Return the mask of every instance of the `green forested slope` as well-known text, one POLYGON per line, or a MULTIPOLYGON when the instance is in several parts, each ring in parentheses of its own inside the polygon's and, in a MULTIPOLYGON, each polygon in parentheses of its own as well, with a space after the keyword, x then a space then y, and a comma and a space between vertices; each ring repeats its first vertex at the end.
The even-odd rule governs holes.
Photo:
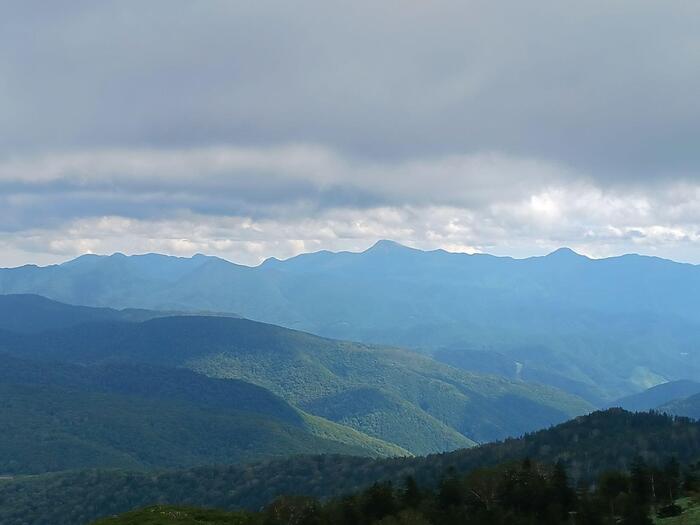
POLYGON ((377 388, 360 387, 324 397, 305 405, 306 410, 323 417, 354 428, 360 428, 372 435, 391 437, 391 441, 418 454, 432 452, 436 450, 448 450, 473 446, 474 442, 429 414, 415 409, 410 403, 393 394, 377 388))
POLYGON ((650 464, 638 457, 629 470, 609 470, 601 474, 593 485, 574 486, 566 469, 562 464, 544 464, 527 459, 469 471, 447 470, 437 486, 425 486, 413 476, 408 476, 398 485, 390 482, 376 483, 366 489, 325 501, 301 496, 281 496, 257 512, 232 512, 160 505, 134 511, 100 521, 95 525, 133 525, 137 524, 166 525, 181 523, 271 525, 430 525, 527 525, 537 524, 558 525, 602 525, 608 523, 619 523, 627 525, 647 525, 660 524, 697 525, 700 464, 681 464, 672 458, 661 464, 650 464))
POLYGON ((406 475, 413 475, 423 486, 434 487, 451 466, 460 472, 526 458, 550 464, 560 461, 569 471, 574 485, 594 481, 602 472, 612 469, 628 470, 638 455, 651 464, 663 464, 671 457, 676 457, 681 464, 689 464, 700 459, 700 423, 653 414, 633 414, 618 410, 595 413, 521 438, 451 453, 418 458, 399 458, 380 460, 342 456, 320 456, 291 458, 248 466, 210 467, 154 474, 134 472, 94 470, 15 479, 0 483, 0 522, 9 525, 29 523, 36 525, 82 525, 97 518, 159 503, 228 509, 245 508, 256 510, 281 495, 303 495, 323 498, 341 495, 361 489, 377 481, 390 480, 400 483, 406 475))
POLYGON ((310 452, 324 452, 368 454, 368 450, 316 437, 302 428, 251 413, 228 411, 224 413, 208 411, 182 403, 115 395, 66 390, 58 388, 15 385, 0 385, 0 420, 3 430, 0 436, 0 472, 5 474, 38 473, 93 467, 147 468, 180 467, 207 464, 236 463, 310 452))
POLYGON ((25 474, 91 467, 154 468, 242 462, 299 453, 332 452, 380 456, 407 454, 404 450, 347 428, 301 412, 265 389, 242 381, 213 379, 189 371, 134 364, 114 364, 87 367, 66 364, 36 362, 0 355, 0 467, 0 474, 25 474))
POLYGON ((580 399, 549 387, 458 370, 414 352, 326 339, 305 333, 247 320, 217 317, 187 316, 161 318, 139 323, 92 323, 57 331, 28 336, 18 341, 15 336, 0 339, 0 349, 19 355, 81 363, 103 363, 113 361, 143 362, 169 366, 185 366, 212 377, 243 379, 269 389, 299 408, 348 425, 375 438, 398 444, 414 453, 442 451, 518 434, 565 420, 591 410, 593 406, 580 399))

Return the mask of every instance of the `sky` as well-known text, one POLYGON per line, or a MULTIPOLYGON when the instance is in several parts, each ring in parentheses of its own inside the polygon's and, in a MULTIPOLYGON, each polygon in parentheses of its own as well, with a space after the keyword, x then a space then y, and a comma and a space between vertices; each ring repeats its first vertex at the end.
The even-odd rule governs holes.
POLYGON ((630 0, 571 2, 396 0, 351 1, 117 0, 4 0, 0 22, 0 266, 55 263, 86 253, 207 253, 245 264, 322 249, 360 250, 385 237, 417 248, 523 256, 543 254, 565 245, 594 258, 636 252, 700 264, 700 2, 630 0))

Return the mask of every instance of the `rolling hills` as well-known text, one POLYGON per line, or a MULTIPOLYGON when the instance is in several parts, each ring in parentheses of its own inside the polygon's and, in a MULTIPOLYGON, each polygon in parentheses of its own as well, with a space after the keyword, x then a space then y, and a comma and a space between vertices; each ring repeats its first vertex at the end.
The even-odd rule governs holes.
POLYGON ((91 322, 110 321, 141 321, 161 316, 166 314, 154 311, 134 309, 118 310, 110 308, 95 308, 65 304, 32 294, 17 294, 15 295, 0 295, 0 330, 21 333, 38 333, 49 330, 55 330, 91 322))
POLYGON ((514 435, 559 422, 591 410, 592 406, 581 399, 550 387, 457 370, 420 354, 398 349, 332 340, 297 331, 239 318, 196 316, 154 318, 143 322, 101 322, 70 326, 61 330, 24 335, 0 333, 0 351, 26 358, 87 364, 134 362, 171 367, 186 367, 211 377, 241 379, 268 389, 298 408, 415 453, 440 452, 514 435))
POLYGON ((179 467, 218 463, 236 463, 310 452, 346 453, 373 456, 387 456, 407 453, 399 448, 299 411, 265 389, 242 381, 210 379, 190 371, 139 365, 117 364, 89 367, 56 363, 33 362, 0 355, 0 392, 3 402, 0 406, 0 474, 31 474, 90 467, 149 468, 179 467))
POLYGON ((700 460, 700 423, 653 414, 633 414, 615 409, 588 415, 520 438, 450 453, 417 458, 394 458, 379 460, 334 455, 299 457, 260 463, 248 466, 208 467, 157 473, 126 471, 89 470, 0 481, 0 522, 7 525, 20 525, 28 522, 34 525, 83 525, 97 518, 160 503, 228 509, 244 508, 257 510, 280 495, 306 495, 321 498, 343 495, 369 486, 376 481, 393 480, 397 483, 410 473, 424 486, 434 487, 450 467, 462 472, 526 458, 551 464, 561 461, 573 477, 573 482, 584 484, 594 481, 601 472, 611 469, 627 470, 638 455, 651 464, 661 464, 673 455, 684 465, 700 460))
POLYGON ((679 399, 669 402, 657 407, 659 411, 674 415, 692 418, 700 420, 700 394, 696 394, 685 398, 679 399))
POLYGON ((684 399, 696 394, 700 393, 700 382, 687 380, 679 380, 658 385, 639 393, 619 399, 610 405, 615 406, 631 411, 646 411, 659 408, 675 401, 684 399))
POLYGON ((663 382, 700 377, 700 356, 694 343, 700 326, 700 267, 636 254, 594 261, 564 248, 547 256, 524 259, 450 253, 440 250, 425 252, 383 240, 363 253, 309 253, 284 261, 271 259, 256 267, 241 266, 213 257, 172 258, 153 254, 138 256, 84 256, 61 265, 45 267, 28 266, 0 271, 0 293, 36 293, 71 303, 105 307, 187 311, 198 310, 233 312, 252 319, 316 333, 322 336, 420 349, 474 373, 493 366, 506 378, 546 383, 576 394, 599 406, 663 382), (490 356, 502 356, 496 367, 490 356))

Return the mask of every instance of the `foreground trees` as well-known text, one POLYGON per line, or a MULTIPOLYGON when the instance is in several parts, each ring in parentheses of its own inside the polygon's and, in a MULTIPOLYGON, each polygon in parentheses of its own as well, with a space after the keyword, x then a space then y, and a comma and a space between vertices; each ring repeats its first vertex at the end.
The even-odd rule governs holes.
POLYGON ((699 465, 692 465, 682 468, 673 457, 662 466, 650 466, 641 458, 637 458, 630 472, 606 471, 593 486, 574 488, 562 463, 551 466, 526 461, 472 471, 467 476, 460 476, 453 470, 448 471, 435 490, 423 490, 410 475, 398 488, 389 483, 377 483, 362 492, 323 504, 307 499, 282 498, 265 509, 258 517, 264 525, 458 525, 466 524, 483 525, 577 524, 588 525, 619 523, 626 525, 653 525, 652 517, 655 512, 662 517, 677 514, 681 509, 673 505, 677 497, 697 491, 696 475, 699 465))
POLYGON ((187 510, 174 511, 145 509, 151 521, 142 521, 144 516, 136 513, 104 521, 99 525, 129 525, 135 523, 166 524, 168 516, 178 515, 180 524, 198 523, 250 525, 579 525, 653 525, 652 516, 667 517, 679 514, 682 509, 674 504, 676 497, 698 491, 695 475, 700 465, 692 465, 682 468, 673 457, 660 466, 651 466, 641 458, 636 458, 629 472, 608 471, 592 486, 574 488, 562 463, 550 467, 527 460, 491 468, 478 469, 461 476, 453 469, 448 470, 436 488, 426 490, 410 475, 398 487, 389 482, 377 483, 360 492, 323 503, 309 497, 287 496, 279 498, 258 513, 230 513, 216 516, 216 521, 202 521, 203 514, 193 510, 193 521, 186 521, 187 510), (163 516, 163 521, 152 521, 153 516, 163 516))

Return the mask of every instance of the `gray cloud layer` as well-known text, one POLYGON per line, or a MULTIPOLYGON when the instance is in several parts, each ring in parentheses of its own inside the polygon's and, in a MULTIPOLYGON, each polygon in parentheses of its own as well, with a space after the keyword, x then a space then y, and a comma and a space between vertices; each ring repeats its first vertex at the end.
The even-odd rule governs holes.
POLYGON ((419 246, 529 254, 567 243, 595 256, 632 250, 700 261, 700 148, 696 147, 700 131, 700 3, 689 1, 488 2, 400 1, 360 2, 170 1, 41 2, 29 0, 7 3, 0 21, 0 239, 7 263, 60 260, 84 251, 207 251, 252 263, 267 255, 283 256, 314 248, 361 248, 379 237, 393 237, 419 246))

